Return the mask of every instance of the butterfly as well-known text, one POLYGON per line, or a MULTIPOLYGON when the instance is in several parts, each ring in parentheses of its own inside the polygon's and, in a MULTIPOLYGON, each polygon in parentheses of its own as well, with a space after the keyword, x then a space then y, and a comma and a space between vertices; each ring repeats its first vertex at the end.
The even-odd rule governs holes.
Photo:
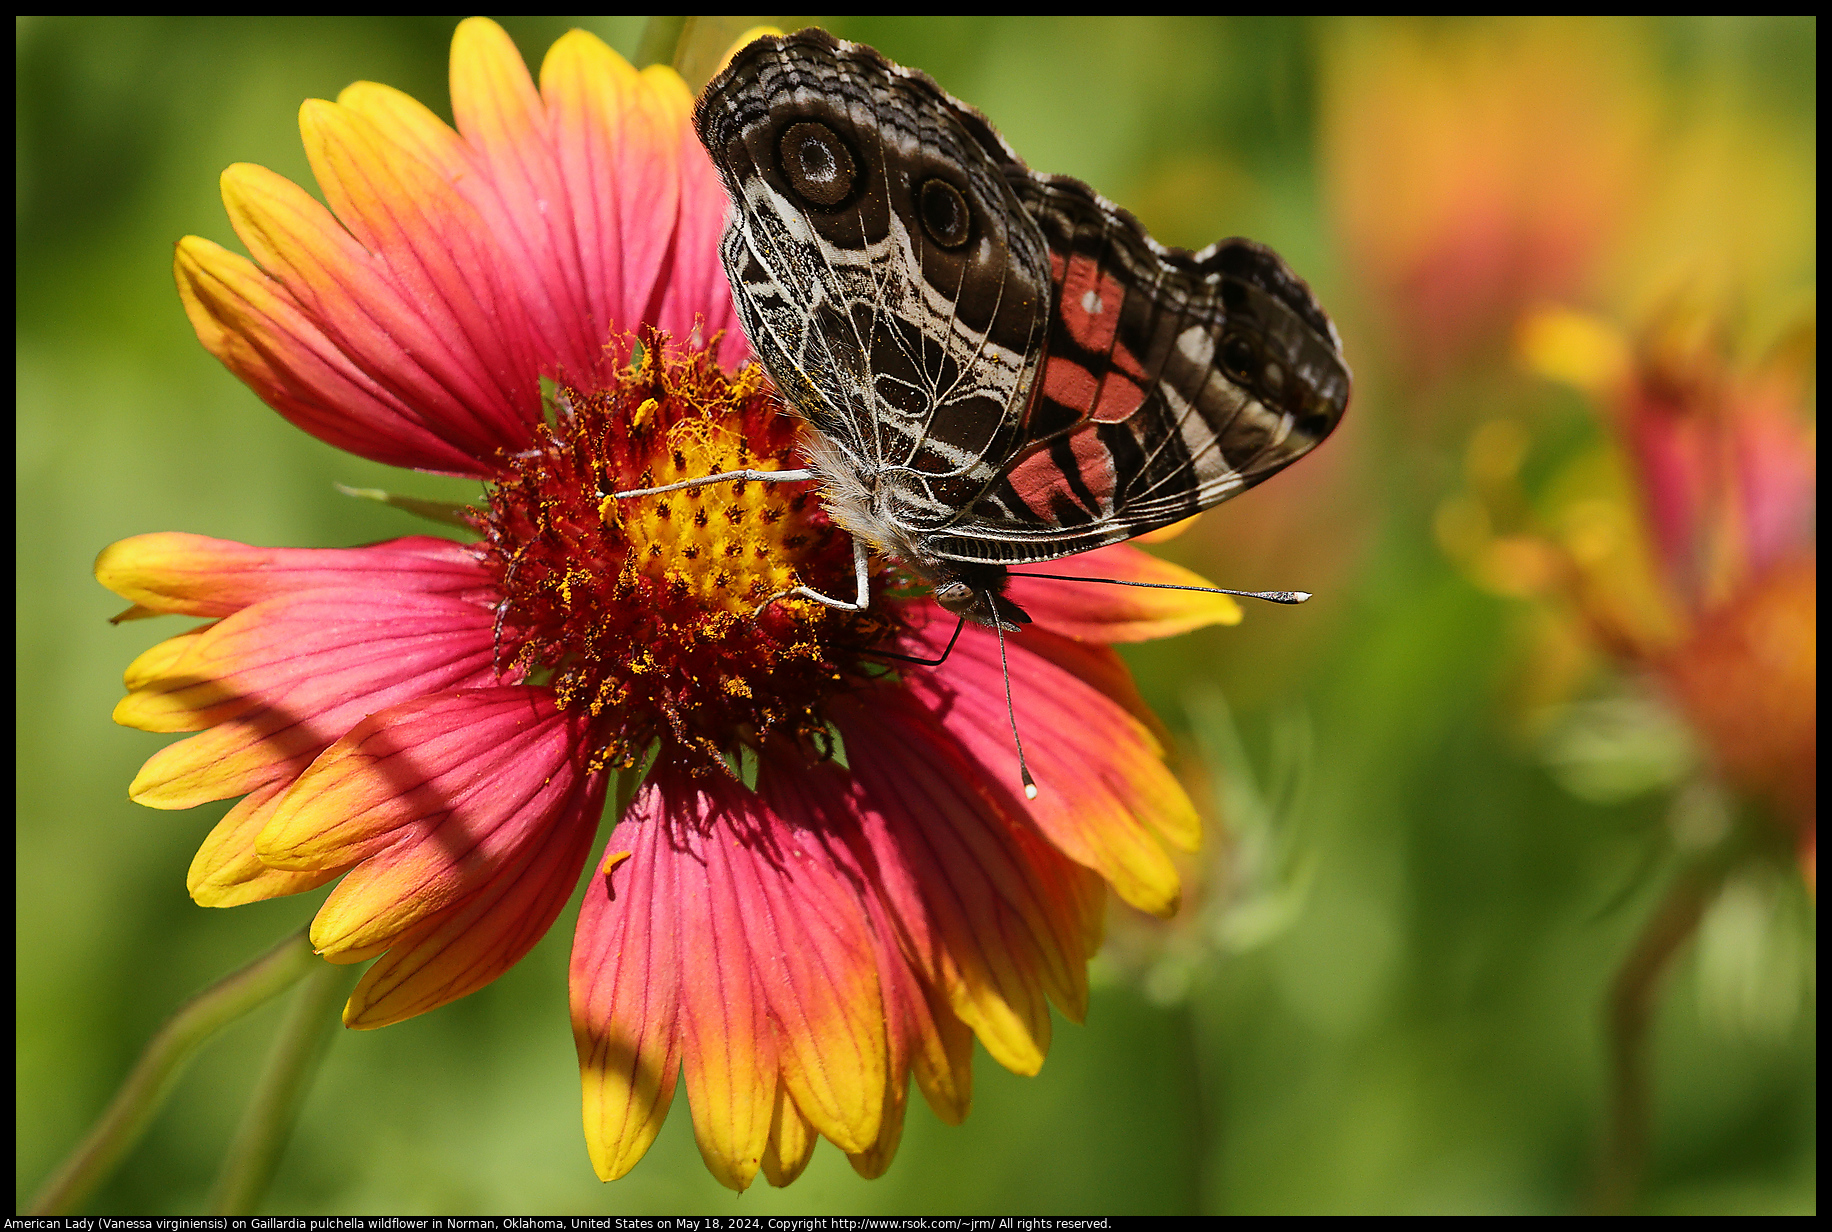
POLYGON ((1004 592, 1010 565, 1047 561, 1130 538, 1189 517, 1261 482, 1316 447, 1343 417, 1351 382, 1335 329, 1305 284, 1266 246, 1232 238, 1195 253, 1157 245, 1134 218, 1077 180, 1031 172, 981 114, 874 50, 813 29, 748 43, 701 94, 693 121, 732 204, 720 248, 741 322, 765 371, 810 428, 807 470, 727 473, 689 482, 818 480, 828 514, 854 538, 857 595, 851 602, 800 586, 787 593, 855 611, 867 606, 869 552, 894 556, 950 613, 1004 631, 1030 619, 1004 592))

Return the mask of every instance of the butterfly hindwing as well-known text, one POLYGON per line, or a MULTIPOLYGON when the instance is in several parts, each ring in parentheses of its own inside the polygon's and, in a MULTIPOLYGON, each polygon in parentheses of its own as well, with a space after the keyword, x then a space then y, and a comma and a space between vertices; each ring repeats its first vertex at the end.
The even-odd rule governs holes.
POLYGON ((761 360, 786 395, 861 475, 871 476, 885 518, 917 532, 949 523, 993 481, 1021 438, 1026 401, 1044 350, 1050 275, 1049 255, 1036 224, 1019 204, 1004 165, 1020 166, 979 117, 953 101, 925 77, 891 65, 871 50, 809 31, 749 45, 702 99, 695 121, 736 208, 721 246, 741 320, 761 360))

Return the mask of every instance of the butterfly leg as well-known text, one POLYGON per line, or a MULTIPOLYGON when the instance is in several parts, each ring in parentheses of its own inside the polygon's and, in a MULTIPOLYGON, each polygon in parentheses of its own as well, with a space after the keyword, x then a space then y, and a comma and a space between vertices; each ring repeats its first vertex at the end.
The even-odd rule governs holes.
POLYGON ((622 499, 666 493, 719 483, 751 481, 768 482, 804 482, 817 478, 813 471, 805 469, 770 471, 747 470, 729 471, 682 481, 658 487, 620 491, 609 494, 611 498, 622 499))
POLYGON ((805 586, 798 586, 771 596, 758 605, 753 614, 754 619, 772 603, 784 598, 801 597, 841 610, 854 612, 866 610, 869 602, 869 549, 863 540, 855 537, 853 543, 856 590, 855 599, 851 602, 825 595, 805 586))

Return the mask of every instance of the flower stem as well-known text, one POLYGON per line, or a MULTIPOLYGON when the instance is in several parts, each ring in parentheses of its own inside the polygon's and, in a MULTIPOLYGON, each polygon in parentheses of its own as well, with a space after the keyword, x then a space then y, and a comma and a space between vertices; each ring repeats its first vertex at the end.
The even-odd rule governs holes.
POLYGON ((276 996, 322 964, 303 929, 252 962, 192 998, 170 1017, 148 1044, 118 1092, 87 1135, 42 1185, 28 1211, 36 1215, 62 1215, 74 1210, 106 1180, 143 1135, 189 1061, 215 1032, 276 996))
POLYGON ((1612 983, 1605 1010, 1610 1051, 1611 1085, 1608 1134, 1601 1157, 1593 1204, 1594 1213, 1609 1215, 1628 1214, 1641 1190, 1651 1125, 1651 1092, 1647 1069, 1647 1041, 1662 978, 1682 946, 1691 938, 1731 867, 1729 859, 1710 859, 1681 872, 1643 929, 1612 983))
POLYGON ((220 1171, 209 1204, 212 1215, 251 1215, 272 1181, 337 1018, 337 1009, 347 994, 355 968, 324 963, 308 974, 299 988, 220 1171))

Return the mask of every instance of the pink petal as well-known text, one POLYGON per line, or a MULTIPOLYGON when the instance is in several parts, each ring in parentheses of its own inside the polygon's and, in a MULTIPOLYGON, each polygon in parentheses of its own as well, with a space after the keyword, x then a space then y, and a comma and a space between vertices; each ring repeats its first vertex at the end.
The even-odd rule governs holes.
POLYGON ((1813 430, 1792 410, 1799 392, 1777 382, 1748 391, 1733 423, 1733 451, 1749 570, 1756 573, 1812 547, 1815 537, 1817 458, 1813 430))

